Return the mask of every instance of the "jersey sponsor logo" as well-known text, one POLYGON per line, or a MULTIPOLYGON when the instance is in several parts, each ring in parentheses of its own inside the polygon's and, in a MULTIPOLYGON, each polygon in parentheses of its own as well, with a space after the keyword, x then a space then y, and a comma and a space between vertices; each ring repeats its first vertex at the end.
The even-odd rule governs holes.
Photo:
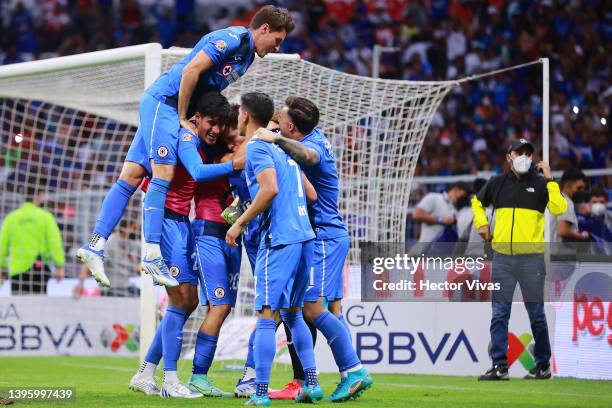
POLYGON ((170 275, 173 277, 177 277, 180 273, 180 269, 178 266, 174 265, 172 265, 169 269, 170 275))
POLYGON ((227 47, 227 43, 223 40, 219 40, 215 42, 215 47, 218 51, 222 52, 226 50, 228 46, 227 47))
POLYGON ((228 64, 227 64, 222 68, 221 72, 223 75, 223 76, 227 78, 233 71, 233 69, 232 65, 228 64))
POLYGON ((218 299, 223 299, 225 295, 225 291, 224 288, 220 287, 217 287, 214 292, 215 297, 218 299))
POLYGON ((157 150, 157 155, 162 158, 163 158, 167 156, 169 152, 167 147, 164 146, 160 146, 157 150))
POLYGON ((182 140, 186 142, 188 142, 192 140, 192 135, 189 133, 184 133, 182 136, 182 140))

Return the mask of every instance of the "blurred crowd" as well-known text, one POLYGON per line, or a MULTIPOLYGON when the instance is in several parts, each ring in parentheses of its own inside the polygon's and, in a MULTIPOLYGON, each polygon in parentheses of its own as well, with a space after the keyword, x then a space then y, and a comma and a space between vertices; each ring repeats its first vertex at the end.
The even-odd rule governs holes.
MULTIPOLYGON (((606 1, 456 0, 358 0, 261 1, 235 0, 220 4, 205 0, 9 0, 0 2, 3 35, 0 40, 0 62, 5 64, 156 41, 165 46, 192 46, 205 32, 231 25, 247 25, 256 9, 263 4, 273 3, 287 7, 293 12, 297 28, 282 45, 282 52, 298 53, 307 60, 349 73, 371 75, 373 46, 377 44, 397 49, 381 55, 381 77, 411 80, 441 80, 459 78, 535 60, 545 56, 551 59, 551 166, 555 171, 578 167, 585 169, 610 167, 612 163, 608 120, 612 103, 612 89, 610 80, 612 25, 606 1)), ((510 140, 523 137, 538 143, 541 132, 542 95, 541 65, 532 66, 473 81, 455 89, 443 102, 435 117, 419 159, 416 175, 446 175, 507 170, 501 153, 510 140)))

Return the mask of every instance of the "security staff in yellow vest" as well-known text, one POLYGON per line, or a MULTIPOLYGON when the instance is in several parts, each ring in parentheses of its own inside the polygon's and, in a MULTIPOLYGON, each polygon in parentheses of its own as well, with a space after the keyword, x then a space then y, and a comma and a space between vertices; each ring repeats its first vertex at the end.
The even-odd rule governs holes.
POLYGON ((474 225, 485 240, 491 241, 494 252, 492 263, 492 281, 500 288, 492 293, 492 317, 490 326, 492 367, 478 380, 509 380, 507 363, 508 329, 513 294, 517 283, 520 285, 535 341, 534 355, 536 366, 526 375, 525 379, 548 379, 551 375, 550 366, 551 350, 543 300, 545 275, 544 240, 545 208, 554 216, 562 214, 567 210, 567 202, 560 192, 559 186, 553 179, 549 165, 542 161, 532 168, 533 145, 525 139, 513 141, 508 149, 506 157, 512 169, 504 174, 492 178, 471 201, 474 214, 474 225), (494 208, 495 228, 491 235, 485 210, 490 204, 494 208))

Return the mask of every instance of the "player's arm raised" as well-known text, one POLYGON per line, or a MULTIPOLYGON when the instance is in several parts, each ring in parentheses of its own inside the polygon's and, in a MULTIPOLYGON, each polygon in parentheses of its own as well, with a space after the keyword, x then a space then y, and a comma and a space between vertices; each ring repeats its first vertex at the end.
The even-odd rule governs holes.
POLYGON ((319 155, 317 151, 304 145, 297 141, 283 136, 277 133, 264 129, 260 129, 257 134, 256 137, 263 140, 277 144, 299 164, 307 166, 314 166, 318 164, 320 159, 319 155))
POLYGON ((196 55, 183 69, 179 90, 178 101, 178 113, 181 126, 196 133, 195 126, 188 120, 187 115, 190 101, 194 90, 198 82, 200 75, 205 71, 211 68, 214 64, 212 59, 207 54, 200 50, 196 55))
POLYGON ((259 187, 257 194, 246 211, 240 216, 228 231, 226 235, 226 242, 233 247, 238 247, 236 240, 242 231, 242 227, 248 224, 255 217, 270 207, 271 203, 278 193, 278 188, 276 171, 273 167, 269 167, 258 173, 256 177, 259 187))

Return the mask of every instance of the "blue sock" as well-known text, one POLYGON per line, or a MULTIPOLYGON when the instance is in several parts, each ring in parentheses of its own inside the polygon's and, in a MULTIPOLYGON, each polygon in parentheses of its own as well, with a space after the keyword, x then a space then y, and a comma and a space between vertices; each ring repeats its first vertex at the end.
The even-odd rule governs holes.
POLYGON ((351 343, 350 336, 345 327, 332 313, 325 311, 312 322, 327 340, 335 360, 340 372, 346 371, 360 364, 360 361, 351 343))
POLYGON ((192 374, 207 374, 212 363, 217 345, 218 337, 205 334, 206 333, 198 332, 196 340, 195 350, 193 362, 193 367, 192 374))
POLYGON ((148 243, 160 243, 164 216, 164 210, 167 192, 171 182, 158 178, 153 178, 150 183, 149 187, 144 200, 144 231, 145 241, 148 243))
POLYGON ((314 386, 318 384, 318 379, 316 371, 316 368, 312 368, 304 370, 305 379, 304 381, 306 386, 314 386))
POLYGON ((340 314, 337 318, 345 327, 349 336, 349 339, 351 342, 352 345, 352 337, 349 325, 344 317, 344 315, 340 314))
POLYGON ((103 201, 101 209, 96 223, 94 229, 94 233, 101 236, 106 239, 110 236, 114 229, 121 219, 130 198, 136 190, 137 188, 120 179, 118 179, 108 192, 103 201))
POLYGON ((303 318, 303 315, 301 311, 297 312, 281 311, 281 318, 286 323, 290 330, 293 343, 296 352, 302 365, 305 375, 305 379, 308 385, 312 385, 316 384, 316 365, 311 332, 303 318), (315 380, 314 384, 308 384, 308 377, 306 374, 309 369, 315 372, 315 380))
POLYGON ((254 341, 256 330, 252 330, 249 340, 248 349, 247 359, 246 360, 245 367, 255 368, 254 353, 253 349, 254 347, 254 341))
POLYGON ((275 354, 276 344, 275 338, 276 324, 275 320, 260 318, 257 321, 256 331, 254 341, 254 357, 256 373, 256 384, 269 384, 272 365, 275 354))
POLYGON ((158 325, 153 341, 150 346, 145 357, 145 361, 158 365, 161 359, 163 351, 162 341, 163 321, 158 325))
POLYGON ((185 310, 175 306, 169 305, 166 310, 166 313, 163 319, 163 338, 162 342, 163 346, 164 370, 172 371, 176 371, 177 367, 177 362, 180 356, 182 345, 182 341, 183 327, 187 319, 188 315, 185 310))
POLYGON ((268 383, 257 383, 256 391, 256 395, 259 396, 264 396, 268 395, 268 391, 269 385, 268 383))

